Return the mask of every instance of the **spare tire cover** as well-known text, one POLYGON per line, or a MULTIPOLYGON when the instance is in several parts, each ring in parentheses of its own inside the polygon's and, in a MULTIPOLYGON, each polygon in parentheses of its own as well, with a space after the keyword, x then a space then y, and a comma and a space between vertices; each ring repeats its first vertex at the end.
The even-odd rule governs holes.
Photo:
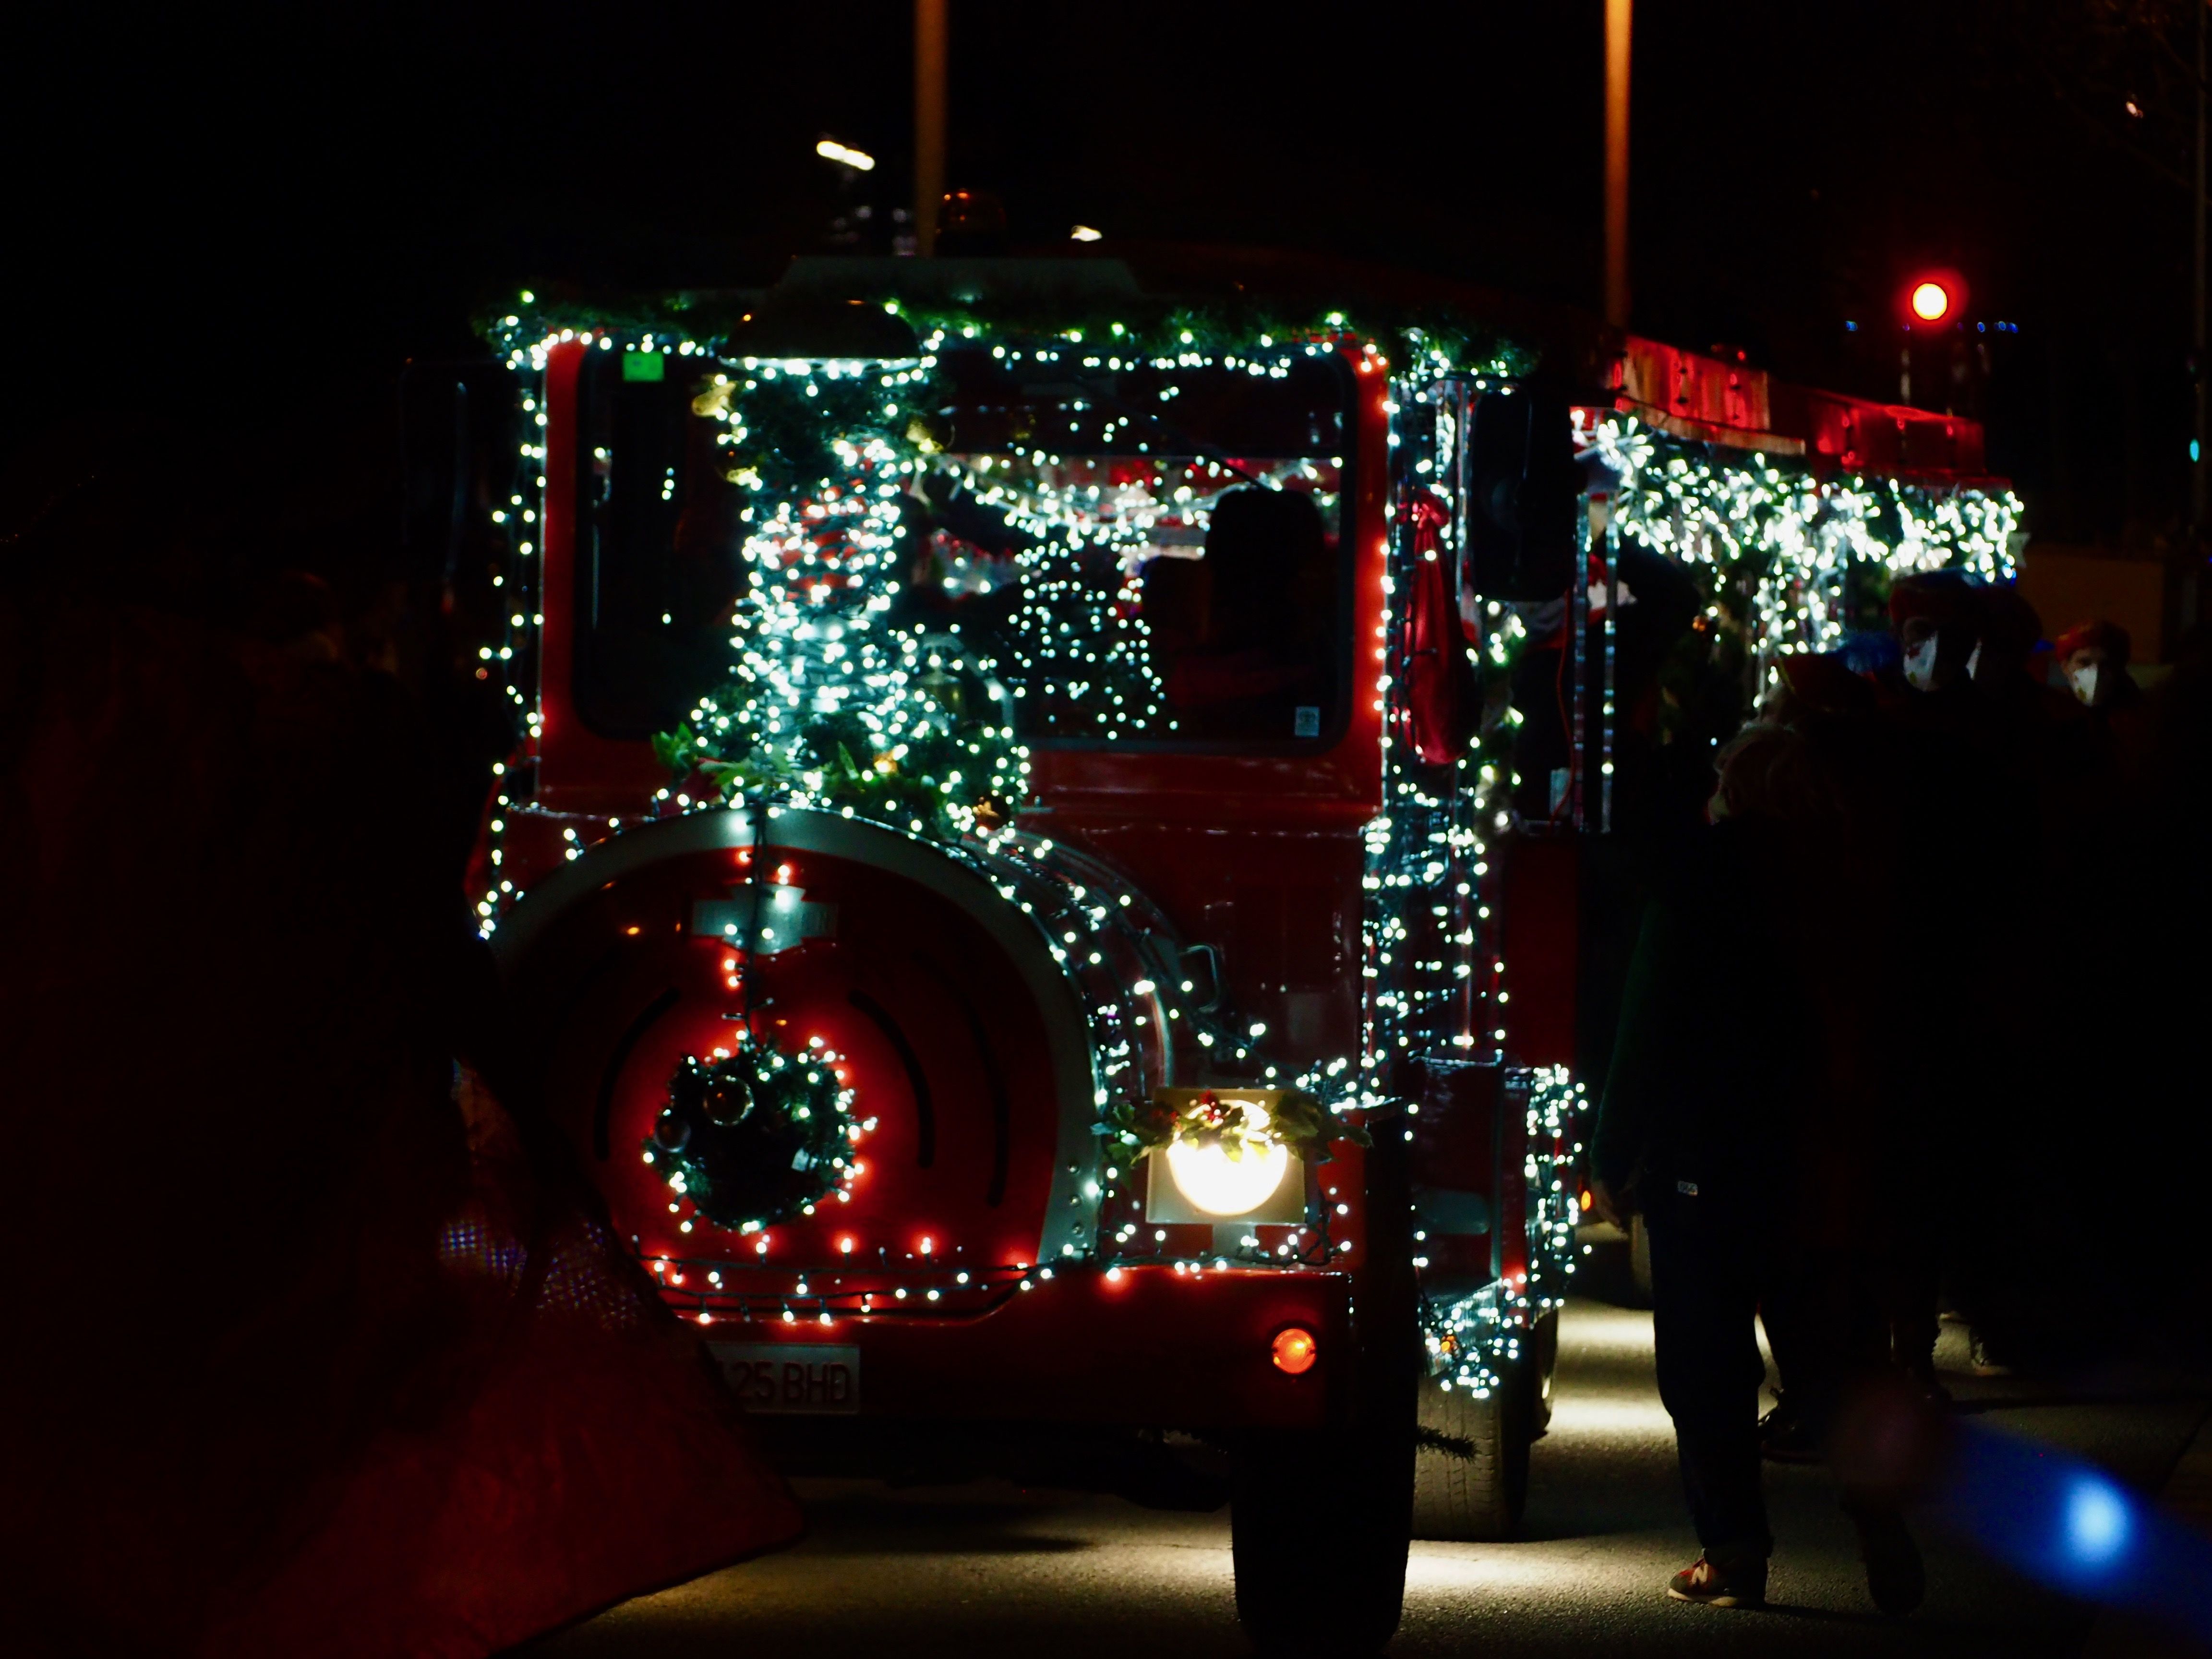
POLYGON ((753 1257, 763 1241, 714 1226, 675 1199, 642 1152, 679 1060, 729 1048, 748 1012, 755 1036, 796 1054, 815 1038, 842 1055, 856 1115, 876 1123, 857 1149, 863 1168, 848 1198, 769 1230, 775 1267, 899 1260, 922 1253, 985 1268, 1050 1261, 1091 1247, 1097 1083, 1079 1001, 1037 925, 965 858, 876 824, 817 811, 719 810, 645 824, 596 844, 530 890, 501 921, 492 939, 514 1014, 520 1085, 564 1134, 607 1201, 617 1228, 647 1258, 753 1257), (737 946, 756 925, 763 939, 749 977, 737 946))

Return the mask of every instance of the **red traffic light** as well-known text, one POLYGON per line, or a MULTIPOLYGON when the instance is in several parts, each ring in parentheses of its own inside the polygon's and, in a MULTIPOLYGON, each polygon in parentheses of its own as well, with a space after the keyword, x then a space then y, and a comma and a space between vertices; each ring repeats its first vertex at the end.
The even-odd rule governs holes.
POLYGON ((1936 326, 1956 323, 1962 314, 1967 296, 1966 285, 1956 271, 1948 269, 1924 270, 1909 276, 1901 286, 1898 295, 1900 319, 1908 326, 1936 326))

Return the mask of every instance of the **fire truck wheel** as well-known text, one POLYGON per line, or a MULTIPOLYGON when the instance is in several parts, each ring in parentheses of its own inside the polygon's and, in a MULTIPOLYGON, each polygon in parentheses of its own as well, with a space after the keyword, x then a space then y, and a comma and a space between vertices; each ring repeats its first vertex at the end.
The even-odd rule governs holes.
POLYGON ((1385 1430, 1253 1433, 1241 1440, 1233 1462, 1231 1518, 1236 1598, 1240 1620, 1257 1651, 1271 1659, 1354 1658, 1379 1653, 1399 1626, 1410 1533, 1406 1470, 1412 1441, 1402 1419, 1394 1432, 1385 1430))
POLYGON ((1462 1389, 1443 1389, 1438 1378, 1422 1379, 1419 1421, 1425 1432, 1415 1455, 1413 1533, 1419 1538, 1454 1541, 1492 1541, 1510 1538, 1518 1528, 1527 1497, 1530 1443, 1536 1431, 1535 1407, 1540 1386, 1536 1355, 1528 1354, 1510 1368, 1503 1386, 1484 1400, 1462 1389))
POLYGON ((1553 1414, 1553 1392, 1559 1352, 1559 1313, 1554 1310, 1536 1321, 1528 1347, 1533 1368, 1534 1382, 1531 1390, 1530 1438, 1537 1438, 1548 1431, 1553 1414))

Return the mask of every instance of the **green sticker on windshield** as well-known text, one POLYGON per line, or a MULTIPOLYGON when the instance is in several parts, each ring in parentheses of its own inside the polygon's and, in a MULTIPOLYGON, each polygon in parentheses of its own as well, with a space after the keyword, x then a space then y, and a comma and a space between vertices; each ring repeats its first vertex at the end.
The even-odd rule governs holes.
POLYGON ((624 380, 631 382, 659 382, 665 380, 665 361, 662 354, 654 350, 625 352, 623 360, 624 380))

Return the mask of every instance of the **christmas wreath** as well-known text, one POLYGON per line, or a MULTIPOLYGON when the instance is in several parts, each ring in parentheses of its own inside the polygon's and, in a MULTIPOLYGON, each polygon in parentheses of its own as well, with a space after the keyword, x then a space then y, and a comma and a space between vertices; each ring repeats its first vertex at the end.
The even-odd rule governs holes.
POLYGON ((874 1123, 854 1116, 851 1095, 835 1071, 840 1056, 818 1046, 795 1056, 745 1036, 733 1053, 708 1060, 686 1055, 670 1080, 668 1098, 643 1146, 644 1161, 659 1170, 671 1192, 716 1226, 748 1233, 812 1211, 833 1194, 842 1201, 859 1170, 854 1147, 874 1123))

